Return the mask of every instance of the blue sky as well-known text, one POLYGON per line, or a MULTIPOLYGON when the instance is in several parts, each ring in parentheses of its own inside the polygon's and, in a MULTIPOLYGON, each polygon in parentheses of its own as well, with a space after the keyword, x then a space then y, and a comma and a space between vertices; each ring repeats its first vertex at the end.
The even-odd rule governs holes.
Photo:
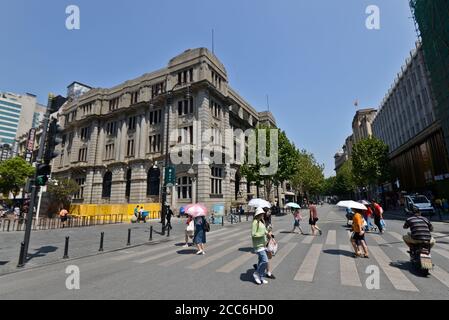
POLYGON ((189 48, 211 47, 211 29, 215 29, 215 53, 226 66, 231 85, 260 112, 266 109, 266 94, 270 96, 270 107, 279 125, 298 146, 314 153, 319 162, 324 163, 326 176, 333 174, 333 156, 351 132, 351 122, 355 112, 354 101, 359 99, 359 107, 378 107, 414 44, 416 37, 407 0, 215 0, 129 0, 125 1, 47 0, 36 1, 20 0, 0 0, 0 91, 36 93, 40 102, 45 103, 48 92, 65 95, 67 85, 76 80, 97 87, 109 87, 165 66, 170 58, 189 48), (70 4, 78 5, 81 12, 81 30, 70 31, 65 28, 65 8, 70 4), (371 4, 380 7, 381 30, 367 30, 365 8, 371 4))

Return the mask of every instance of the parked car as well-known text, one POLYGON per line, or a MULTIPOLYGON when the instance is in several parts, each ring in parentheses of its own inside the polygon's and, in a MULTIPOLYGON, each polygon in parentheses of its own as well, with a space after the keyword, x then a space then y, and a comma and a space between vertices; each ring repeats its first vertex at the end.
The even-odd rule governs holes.
POLYGON ((405 199, 404 209, 406 214, 414 214, 415 211, 419 211, 422 215, 427 215, 432 216, 435 212, 435 210, 431 202, 428 198, 423 195, 408 195, 404 197, 405 199))

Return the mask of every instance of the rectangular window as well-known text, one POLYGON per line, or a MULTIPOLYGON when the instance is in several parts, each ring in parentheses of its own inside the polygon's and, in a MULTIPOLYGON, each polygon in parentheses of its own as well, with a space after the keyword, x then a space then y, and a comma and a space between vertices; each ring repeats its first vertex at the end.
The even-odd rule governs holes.
POLYGON ((88 127, 86 127, 81 129, 80 139, 83 141, 85 141, 89 139, 90 133, 90 128, 88 127))
POLYGON ((178 116, 186 115, 188 114, 192 114, 193 112, 193 98, 191 98, 187 100, 187 99, 179 101, 178 102, 178 116))
POLYGON ((131 94, 131 104, 135 104, 138 103, 139 97, 139 91, 137 91, 132 93, 131 94))
POLYGON ((109 111, 113 111, 118 109, 119 107, 119 97, 112 99, 109 101, 109 111))
POLYGON ((162 110, 155 110, 150 112, 150 125, 157 124, 161 122, 161 118, 162 110))
POLYGON ((156 84, 152 86, 152 98, 153 98, 166 92, 166 85, 165 81, 156 84))
POLYGON ((134 156, 134 139, 130 139, 132 140, 128 140, 127 149, 127 156, 130 157, 134 156))
POLYGON ((87 162, 87 154, 88 148, 86 147, 82 148, 79 149, 79 154, 78 161, 81 162, 87 162))
POLYGON ((83 199, 84 197, 84 196, 85 178, 79 178, 74 180, 76 181, 76 182, 80 187, 79 191, 75 194, 74 195, 74 199, 83 199))
POLYGON ((211 194, 216 195, 222 195, 222 186, 223 174, 223 170, 222 168, 212 167, 211 170, 211 194))
POLYGON ((115 146, 112 142, 112 144, 108 144, 106 145, 105 156, 105 160, 113 160, 115 157, 115 146))
POLYGON ((178 73, 178 84, 185 84, 191 82, 193 82, 193 68, 187 70, 185 70, 178 73))
POLYGON ((128 130, 131 131, 136 130, 137 117, 135 116, 128 118, 128 130))
POLYGON ((159 134, 155 135, 153 135, 149 137, 149 153, 156 153, 161 151, 161 135, 159 134))
POLYGON ((216 118, 220 118, 221 116, 221 105, 216 102, 217 101, 211 100, 210 107, 212 116, 216 118))
POLYGON ((177 180, 177 193, 178 199, 191 199, 192 197, 192 181, 191 177, 179 177, 177 180))

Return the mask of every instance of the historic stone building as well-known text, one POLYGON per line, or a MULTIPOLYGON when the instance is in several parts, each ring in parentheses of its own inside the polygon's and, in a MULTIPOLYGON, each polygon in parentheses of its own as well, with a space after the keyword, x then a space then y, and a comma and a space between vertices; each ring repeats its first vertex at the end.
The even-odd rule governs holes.
MULTIPOLYGON (((225 67, 214 54, 204 48, 186 51, 170 60, 167 67, 109 89, 92 89, 86 86, 79 95, 69 95, 69 100, 60 111, 60 122, 64 128, 63 141, 60 147, 60 157, 53 162, 53 176, 57 178, 68 177, 78 182, 81 187, 73 202, 80 204, 119 204, 160 203, 162 174, 167 146, 171 153, 171 161, 176 162, 179 150, 193 150, 188 163, 175 163, 176 173, 176 184, 169 188, 167 202, 175 209, 194 202, 204 203, 210 207, 216 204, 229 208, 235 201, 246 201, 253 196, 266 196, 240 174, 239 169, 242 163, 238 156, 241 151, 241 144, 247 143, 248 137, 244 135, 233 137, 229 130, 254 128, 258 123, 276 127, 275 119, 270 112, 258 112, 230 87, 225 67), (212 164, 203 159, 193 159, 197 150, 212 150, 206 158, 217 158, 217 150, 227 152, 224 163, 212 164)), ((281 205, 286 193, 280 188, 281 205)), ((79 83, 73 83, 69 89, 71 93, 74 85, 84 87, 79 83)))

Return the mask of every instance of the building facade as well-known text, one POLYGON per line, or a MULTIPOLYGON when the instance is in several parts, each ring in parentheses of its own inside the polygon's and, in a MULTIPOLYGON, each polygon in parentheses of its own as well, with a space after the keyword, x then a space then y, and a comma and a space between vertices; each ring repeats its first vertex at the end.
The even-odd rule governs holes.
POLYGON ((39 104, 36 99, 36 96, 28 93, 24 95, 20 95, 11 93, 0 93, 0 144, 7 144, 13 146, 17 138, 28 132, 33 127, 37 127, 42 119, 46 109, 45 106, 39 104))
MULTIPOLYGON (((353 133, 352 138, 353 136, 353 145, 364 139, 372 136, 373 132, 372 127, 372 123, 376 115, 377 110, 372 108, 365 109, 357 110, 357 111, 353 119, 352 125, 353 133)), ((351 152, 352 150, 352 144, 351 146, 351 152)))
POLYGON ((417 43, 416 48, 411 53, 381 105, 373 124, 374 135, 383 141, 389 146, 391 163, 401 190, 414 191, 434 190, 438 192, 439 186, 445 179, 449 178, 449 172, 448 159, 441 126, 435 115, 436 103, 432 92, 430 79, 421 44, 417 43))
MULTIPOLYGON (((176 184, 169 188, 167 202, 172 208, 177 209, 187 204, 201 202, 211 208, 215 205, 222 205, 228 208, 235 202, 243 202, 256 195, 266 196, 242 176, 239 169, 243 162, 242 155, 250 137, 244 134, 245 130, 255 128, 259 123, 276 127, 275 118, 268 112, 258 112, 230 87, 225 67, 214 54, 204 48, 187 51, 171 59, 167 67, 109 89, 93 89, 76 96, 69 95, 69 99, 61 109, 59 118, 64 130, 59 159, 54 159, 52 175, 56 178, 73 178, 81 187, 80 192, 75 196, 74 203, 84 204, 161 203, 161 196, 165 157, 169 151, 171 163, 176 167, 176 184), (239 129, 241 134, 233 135, 239 129)), ((285 199, 285 193, 281 187, 280 195, 285 199)))

